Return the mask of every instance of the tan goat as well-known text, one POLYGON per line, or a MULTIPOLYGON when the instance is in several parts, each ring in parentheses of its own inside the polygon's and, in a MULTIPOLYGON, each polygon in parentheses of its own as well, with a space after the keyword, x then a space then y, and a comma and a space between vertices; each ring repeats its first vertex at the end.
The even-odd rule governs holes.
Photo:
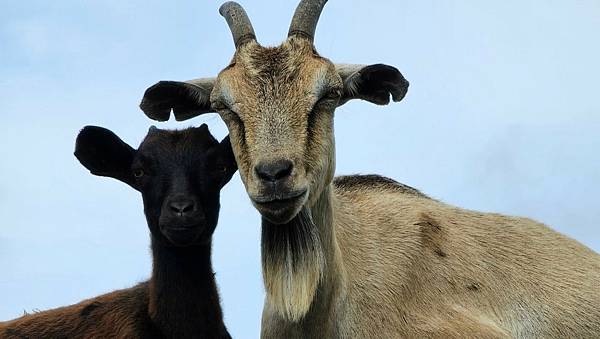
POLYGON ((178 121, 207 112, 218 112, 227 124, 240 173, 250 199, 262 216, 262 263, 266 296, 262 321, 262 338, 396 338, 400 337, 477 338, 515 337, 558 338, 600 338, 600 256, 577 242, 529 219, 469 211, 447 205, 390 179, 377 176, 348 176, 334 179, 335 159, 333 120, 335 107, 356 98, 379 104, 402 100, 409 84, 394 67, 379 64, 367 66, 337 65, 319 55, 313 45, 314 31, 325 0, 303 0, 296 10, 287 40, 277 47, 263 47, 257 43, 251 24, 241 6, 231 2, 223 5, 220 11, 230 26, 236 47, 232 61, 217 77, 181 82, 160 82, 146 91, 141 107, 148 116, 157 120, 167 120, 172 109, 178 121))

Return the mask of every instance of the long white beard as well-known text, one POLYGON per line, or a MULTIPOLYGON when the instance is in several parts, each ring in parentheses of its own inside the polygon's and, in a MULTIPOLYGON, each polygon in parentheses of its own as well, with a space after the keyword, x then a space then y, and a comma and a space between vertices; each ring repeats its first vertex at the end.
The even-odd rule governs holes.
POLYGON ((304 207, 295 218, 287 224, 281 225, 275 225, 263 220, 262 233, 262 255, 263 277, 269 305, 284 318, 295 322, 300 320, 308 312, 320 282, 323 276, 325 261, 322 245, 318 230, 308 209, 304 207))

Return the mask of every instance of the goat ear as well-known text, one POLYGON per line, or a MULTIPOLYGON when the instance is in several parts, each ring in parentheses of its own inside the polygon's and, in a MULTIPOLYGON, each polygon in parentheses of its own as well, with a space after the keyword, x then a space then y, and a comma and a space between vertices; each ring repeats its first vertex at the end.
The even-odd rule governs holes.
POLYGON ((167 121, 172 110, 177 121, 183 121, 205 113, 214 112, 210 103, 210 95, 214 86, 215 78, 203 78, 184 82, 170 81, 161 81, 150 87, 146 90, 140 104, 140 108, 149 118, 159 121, 167 121))
POLYGON ((227 182, 229 182, 233 175, 237 170, 238 168, 232 148, 229 135, 228 134, 219 144, 219 152, 221 155, 222 163, 225 167, 225 171, 224 178, 222 183, 223 187, 227 182))
POLYGON ((385 64, 360 65, 339 64, 335 67, 342 79, 344 88, 338 106, 340 106, 352 99, 362 99, 380 105, 387 105, 390 101, 390 94, 394 102, 402 101, 407 92, 409 83, 396 68, 385 64))
POLYGON ((92 126, 87 126, 82 129, 77 137, 74 155, 80 162, 85 167, 94 175, 110 177, 117 179, 134 187, 135 180, 131 172, 131 166, 136 151, 111 131, 102 127, 92 126))

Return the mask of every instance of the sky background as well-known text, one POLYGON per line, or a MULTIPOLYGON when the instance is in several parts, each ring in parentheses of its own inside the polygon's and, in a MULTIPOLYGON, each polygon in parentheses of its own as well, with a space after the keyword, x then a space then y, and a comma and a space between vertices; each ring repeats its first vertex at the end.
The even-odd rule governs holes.
MULTIPOLYGON (((412 85, 403 102, 383 107, 353 101, 336 111, 337 174, 378 173, 412 186, 437 199, 463 208, 532 217, 600 252, 600 132, 599 68, 600 1, 585 1, 407 1, 389 0, 350 1, 330 0, 318 25, 315 44, 321 54, 338 63, 388 63, 399 68, 412 85)), ((218 139, 226 135, 226 127, 213 113, 185 122, 153 123, 137 108, 145 88, 162 79, 180 80, 214 75, 227 64, 234 50, 228 27, 218 13, 219 1, 66 0, 62 1, 3 0, 0 4, 0 316, 0 320, 12 319, 27 311, 67 305, 111 290, 128 287, 149 277, 151 266, 148 234, 139 193, 115 180, 91 176, 72 155, 76 135, 84 125, 99 125, 110 129, 136 148, 152 123, 162 128, 181 128, 206 122, 218 139)), ((237 174, 222 193, 220 222, 214 237, 214 261, 227 327, 235 338, 258 338, 264 293, 260 272, 260 221, 237 174)), ((243 1, 261 43, 274 46, 284 40, 296 1, 243 1)))

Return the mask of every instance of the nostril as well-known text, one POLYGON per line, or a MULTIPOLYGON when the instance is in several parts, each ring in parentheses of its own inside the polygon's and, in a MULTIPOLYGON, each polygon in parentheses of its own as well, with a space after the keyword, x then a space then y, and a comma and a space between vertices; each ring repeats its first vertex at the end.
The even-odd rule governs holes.
POLYGON ((193 201, 191 200, 180 200, 176 201, 173 201, 169 203, 169 209, 172 213, 177 215, 182 216, 189 214, 195 210, 195 205, 193 201))
POLYGON ((262 164, 260 164, 255 167, 255 172, 258 177, 263 180, 270 180, 270 176, 268 175, 266 171, 263 167, 262 164))
POLYGON ((277 174, 275 176, 276 179, 280 179, 284 178, 288 176, 292 173, 293 165, 291 161, 285 161, 278 170, 277 174))
POLYGON ((184 212, 184 213, 193 211, 193 205, 191 204, 184 206, 182 210, 180 211, 184 212))
POLYGON ((282 159, 270 162, 262 162, 255 166, 255 171, 258 177, 263 180, 268 181, 275 181, 283 179, 291 175, 293 168, 293 163, 289 160, 282 159))
POLYGON ((172 205, 169 206, 170 211, 176 214, 178 214, 180 211, 181 210, 177 207, 172 205))

